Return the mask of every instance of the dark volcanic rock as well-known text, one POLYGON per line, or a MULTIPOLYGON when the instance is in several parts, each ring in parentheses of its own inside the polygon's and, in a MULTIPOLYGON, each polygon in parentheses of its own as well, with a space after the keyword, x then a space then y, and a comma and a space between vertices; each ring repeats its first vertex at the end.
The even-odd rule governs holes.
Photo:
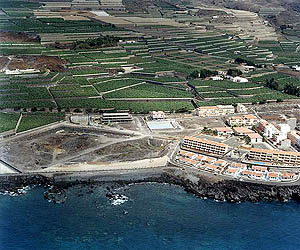
POLYGON ((248 201, 249 202, 270 201, 274 201, 287 202, 290 200, 294 200, 300 202, 300 186, 280 186, 268 185, 226 180, 221 181, 212 183, 204 178, 200 179, 198 183, 196 184, 186 179, 182 179, 176 176, 168 174, 164 174, 162 178, 165 182, 178 185, 183 186, 187 192, 191 193, 201 198, 206 198, 213 199, 217 201, 224 201, 231 202, 235 203, 248 201))

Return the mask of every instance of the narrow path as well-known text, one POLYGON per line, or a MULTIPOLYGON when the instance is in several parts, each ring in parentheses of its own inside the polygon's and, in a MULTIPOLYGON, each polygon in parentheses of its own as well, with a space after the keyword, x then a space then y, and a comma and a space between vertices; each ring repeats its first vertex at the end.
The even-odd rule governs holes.
POLYGON ((147 82, 140 82, 142 83, 138 83, 131 85, 122 87, 108 91, 105 92, 101 92, 102 95, 113 92, 129 88, 144 84, 147 82))
POLYGON ((18 129, 22 119, 23 115, 22 113, 21 113, 15 128, 15 133, 17 133, 18 129))
POLYGON ((48 92, 52 98, 52 99, 56 106, 57 109, 58 107, 58 105, 55 99, 55 98, 50 90, 50 88, 48 85, 47 90, 48 92))

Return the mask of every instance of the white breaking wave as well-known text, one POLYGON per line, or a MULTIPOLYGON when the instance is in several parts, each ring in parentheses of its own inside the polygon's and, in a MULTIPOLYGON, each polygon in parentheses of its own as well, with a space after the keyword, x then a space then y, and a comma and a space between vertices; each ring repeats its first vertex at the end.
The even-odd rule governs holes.
POLYGON ((119 194, 115 194, 111 199, 110 197, 111 204, 115 206, 120 205, 128 201, 128 197, 124 195, 119 194))

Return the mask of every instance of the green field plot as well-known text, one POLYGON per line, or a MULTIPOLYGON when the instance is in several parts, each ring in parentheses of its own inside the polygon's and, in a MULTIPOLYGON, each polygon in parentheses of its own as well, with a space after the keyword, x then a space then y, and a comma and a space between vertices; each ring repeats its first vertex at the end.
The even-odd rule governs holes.
POLYGON ((209 86, 208 87, 204 86, 196 86, 197 91, 201 94, 202 93, 211 92, 218 91, 222 91, 223 89, 219 87, 215 87, 209 86))
POLYGON ((237 90, 232 90, 231 92, 236 95, 257 95, 266 93, 270 93, 273 92, 271 89, 267 88, 262 87, 264 88, 249 89, 237 90))
MULTIPOLYGON (((111 80, 119 79, 120 78, 110 77, 104 76, 106 77, 100 76, 102 77, 88 78, 88 82, 91 84, 97 84, 103 82, 105 82, 111 80)), ((127 75, 126 77, 128 77, 127 75)))
POLYGON ((233 97, 233 95, 229 93, 225 92, 214 92, 210 93, 201 93, 200 95, 204 98, 216 98, 229 97, 233 97))
POLYGON ((66 76, 64 77, 60 80, 59 80, 58 84, 73 84, 86 85, 90 84, 86 78, 84 77, 80 77, 80 76, 78 77, 66 76))
POLYGON ((176 88, 170 88, 159 85, 151 84, 142 84, 144 85, 140 85, 130 88, 128 88, 113 92, 104 95, 105 98, 191 98, 193 97, 192 93, 187 91, 175 89, 176 88))
POLYGON ((65 85, 61 86, 51 87, 50 90, 52 94, 55 98, 74 97, 81 97, 98 96, 98 94, 95 89, 91 86, 81 87, 82 86, 72 85, 65 85))
POLYGON ((297 97, 288 95, 278 92, 274 91, 273 92, 267 93, 261 95, 257 95, 250 97, 244 97, 240 98, 234 97, 236 98, 222 99, 215 99, 214 102, 218 104, 223 104, 225 105, 239 103, 256 103, 265 102, 269 100, 276 100, 294 99, 297 97))
POLYGON ((28 17, 33 16, 33 11, 29 11, 28 9, 24 9, 20 8, 21 9, 5 9, 5 11, 8 15, 10 17, 15 18, 28 17))
POLYGON ((23 116, 17 132, 21 132, 29 130, 35 128, 39 127, 56 122, 64 120, 65 115, 62 113, 54 113, 56 114, 50 113, 40 113, 34 114, 36 113, 30 114, 25 113, 23 116))
MULTIPOLYGON (((204 39, 198 39, 198 42, 193 43, 197 52, 200 53, 215 56, 227 58, 236 58, 241 55, 244 57, 251 58, 252 61, 257 62, 261 60, 266 60, 267 58, 266 56, 272 53, 269 49, 264 47, 260 48, 252 46, 250 48, 245 41, 241 39, 231 39, 227 36, 220 37, 216 37, 213 41, 209 37, 204 39)), ((279 49, 281 47, 278 45, 279 49)))
POLYGON ((285 85, 290 84, 297 85, 295 86, 300 86, 300 79, 291 77, 287 77, 289 78, 280 79, 276 80, 279 84, 280 89, 283 89, 285 85))
POLYGON ((16 0, 1 0, 0 3, 0 8, 28 8, 32 9, 37 8, 41 6, 41 4, 37 2, 22 1, 16 0))
POLYGON ((96 89, 100 92, 104 92, 120 88, 130 86, 139 83, 143 82, 141 81, 143 80, 131 79, 116 79, 114 80, 107 80, 109 81, 99 83, 94 85, 96 89))
POLYGON ((99 74, 103 73, 107 73, 107 70, 106 70, 102 68, 86 68, 82 69, 74 69, 68 70, 68 73, 70 73, 74 75, 72 76, 88 75, 99 74))
POLYGON ((188 101, 163 101, 155 102, 151 101, 145 102, 138 102, 112 101, 100 99, 84 99, 72 100, 62 99, 57 101, 60 108, 64 109, 73 108, 99 109, 106 109, 125 110, 129 110, 135 113, 147 113, 151 111, 157 111, 161 110, 165 111, 178 112, 186 110, 193 110, 194 106, 188 101))
POLYGON ((200 87, 203 86, 215 87, 227 89, 240 89, 247 88, 257 87, 261 86, 253 83, 237 83, 227 80, 220 81, 206 80, 194 80, 190 82, 192 85, 197 87, 200 86, 200 87))
POLYGON ((16 125, 20 115, 16 113, 0 113, 0 133, 11 130, 15 129, 16 125))
POLYGON ((1 109, 8 108, 18 109, 27 108, 56 108, 56 106, 54 102, 46 100, 40 101, 30 100, 28 101, 1 101, 0 103, 0 107, 1 109))
POLYGON ((84 56, 90 61, 116 61, 116 59, 120 59, 120 58, 129 56, 130 54, 126 53, 128 52, 116 53, 106 53, 100 52, 96 51, 98 52, 82 53, 81 56, 85 55, 84 56))
POLYGON ((10 19, 14 26, 14 31, 21 31, 35 33, 78 33, 95 32, 112 31, 123 30, 121 29, 109 24, 102 24, 98 22, 86 20, 82 21, 74 20, 65 20, 62 18, 37 18, 31 17, 33 18, 19 19, 10 19))
POLYGON ((147 72, 151 73, 153 72, 168 71, 174 71, 186 74, 190 74, 193 71, 199 69, 199 67, 191 65, 173 61, 159 58, 156 58, 154 62, 150 63, 139 64, 138 66, 144 68, 143 72, 147 72))
POLYGON ((9 46, 11 47, 5 46, 1 46, 0 44, 0 55, 40 55, 44 49, 45 48, 39 47, 35 47, 29 46, 23 45, 25 46, 9 46))
POLYGON ((1 89, 0 96, 0 102, 2 101, 6 101, 27 100, 31 100, 46 99, 50 99, 52 98, 47 89, 43 87, 39 87, 31 88, 22 86, 22 85, 11 84, 9 85, 0 85, 0 91, 1 89))
POLYGON ((145 81, 153 81, 163 83, 172 83, 187 82, 185 81, 187 80, 176 77, 169 77, 167 76, 163 77, 159 77, 153 76, 155 77, 147 76, 142 76, 142 77, 134 75, 128 75, 128 77, 129 77, 142 80, 145 81))
POLYGON ((285 74, 279 73, 275 73, 271 74, 267 74, 259 77, 253 77, 249 80, 251 80, 251 82, 255 83, 259 83, 263 84, 267 81, 265 80, 271 80, 273 78, 274 80, 278 80, 290 78, 290 76, 285 74))

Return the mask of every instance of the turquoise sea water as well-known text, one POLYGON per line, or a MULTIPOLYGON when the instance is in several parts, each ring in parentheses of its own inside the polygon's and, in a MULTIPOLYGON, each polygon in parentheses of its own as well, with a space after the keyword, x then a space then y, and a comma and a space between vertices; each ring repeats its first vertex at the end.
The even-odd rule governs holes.
POLYGON ((262 249, 291 249, 300 250, 300 205, 293 202, 287 204, 275 203, 263 203, 255 204, 251 203, 231 204, 199 199, 183 191, 181 187, 157 184, 143 184, 130 186, 117 191, 128 197, 128 201, 119 205, 113 205, 105 196, 105 190, 101 187, 94 189, 95 193, 87 194, 85 189, 74 187, 69 190, 66 202, 62 204, 53 204, 43 199, 43 188, 34 188, 25 195, 17 197, 0 196, 0 249, 9 250, 62 249, 66 250, 81 249, 135 249, 142 250, 161 249, 193 249, 197 250, 216 249, 245 249, 249 250, 262 249), (79 192, 84 195, 78 197, 79 192))

